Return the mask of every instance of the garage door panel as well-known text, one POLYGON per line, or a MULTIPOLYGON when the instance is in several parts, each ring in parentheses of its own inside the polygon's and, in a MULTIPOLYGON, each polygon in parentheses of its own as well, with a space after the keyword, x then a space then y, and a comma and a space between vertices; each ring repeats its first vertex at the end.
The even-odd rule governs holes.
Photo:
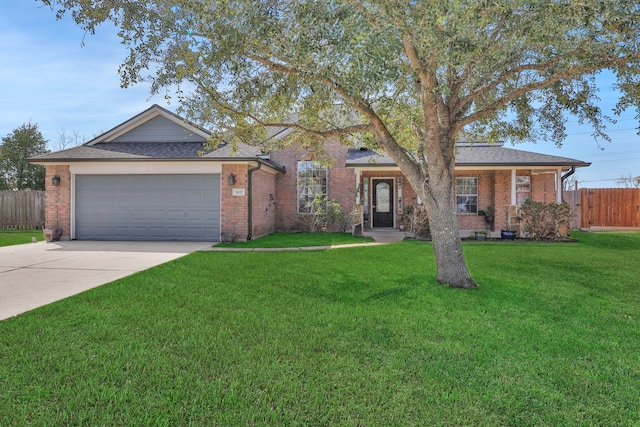
POLYGON ((218 241, 220 232, 220 175, 77 175, 76 180, 76 238, 81 239, 114 240, 171 240, 194 241, 218 241))
MULTIPOLYGON (((166 227, 150 227, 146 230, 148 230, 148 237, 152 238, 156 238, 160 239, 161 238, 168 237, 166 227)), ((177 235, 173 237, 180 237, 180 235, 177 235)))
POLYGON ((185 220, 192 220, 201 221, 204 217, 204 212, 195 210, 187 210, 183 213, 185 213, 185 220))
POLYGON ((131 210, 130 211, 130 218, 135 221, 136 220, 148 220, 147 213, 151 214, 154 211, 148 211, 137 209, 133 209, 131 210))

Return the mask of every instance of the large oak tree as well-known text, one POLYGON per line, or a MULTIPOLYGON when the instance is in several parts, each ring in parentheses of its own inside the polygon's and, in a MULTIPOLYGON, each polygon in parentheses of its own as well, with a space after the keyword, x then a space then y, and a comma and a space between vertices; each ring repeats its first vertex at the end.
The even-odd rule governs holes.
POLYGON ((150 79, 153 93, 175 87, 186 89, 180 93, 181 112, 204 125, 220 130, 233 129, 236 139, 268 141, 266 128, 287 126, 295 130, 291 140, 306 146, 320 143, 327 138, 353 139, 388 152, 426 205, 432 230, 438 281, 456 287, 475 287, 463 257, 454 205, 455 141, 462 131, 486 136, 490 140, 535 140, 543 137, 560 144, 564 137, 566 111, 593 125, 595 135, 603 136, 605 118, 599 108, 594 75, 607 68, 616 75, 623 95, 616 112, 638 105, 638 40, 640 17, 638 2, 627 0, 560 0, 552 1, 462 0, 226 0, 160 0, 140 2, 131 0, 41 0, 55 8, 59 16, 69 11, 78 24, 93 33, 104 20, 113 22, 131 53, 120 68, 123 86, 150 79))

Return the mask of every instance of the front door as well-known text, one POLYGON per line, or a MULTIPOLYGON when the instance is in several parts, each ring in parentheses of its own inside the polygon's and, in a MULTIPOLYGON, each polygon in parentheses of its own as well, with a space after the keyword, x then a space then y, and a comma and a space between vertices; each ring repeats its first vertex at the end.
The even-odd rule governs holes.
POLYGON ((372 202, 373 216, 373 227, 393 227, 394 198, 393 195, 393 179, 373 179, 372 181, 373 187, 372 202))

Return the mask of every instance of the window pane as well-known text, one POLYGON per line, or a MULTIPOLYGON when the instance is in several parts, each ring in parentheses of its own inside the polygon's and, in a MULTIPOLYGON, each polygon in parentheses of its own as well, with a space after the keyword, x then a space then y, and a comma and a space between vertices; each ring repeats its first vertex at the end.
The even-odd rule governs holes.
POLYGON ((456 179, 456 213, 477 213, 477 204, 478 184, 477 177, 460 177, 456 179))
POLYGON ((456 189, 457 187, 457 194, 477 194, 477 178, 457 178, 456 189))
POLYGON ((524 203, 528 199, 530 198, 530 176, 516 176, 516 204, 520 205, 524 203))
POLYGON ((456 196, 456 213, 477 213, 477 196, 456 196))
POLYGON ((320 162, 308 161, 298 161, 298 182, 297 186, 298 198, 298 213, 309 213, 313 211, 313 202, 317 195, 327 196, 327 170, 323 168, 320 162))
POLYGON ((376 204, 375 208, 377 212, 382 213, 386 213, 390 211, 390 186, 386 183, 383 182, 376 184, 376 204))

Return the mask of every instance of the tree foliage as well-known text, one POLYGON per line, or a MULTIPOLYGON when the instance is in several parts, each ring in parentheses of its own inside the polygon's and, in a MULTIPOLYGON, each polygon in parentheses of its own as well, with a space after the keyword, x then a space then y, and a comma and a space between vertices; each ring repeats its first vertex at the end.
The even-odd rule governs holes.
POLYGON ((21 190, 25 189, 44 190, 45 182, 45 170, 44 166, 31 164, 27 162, 28 158, 47 153, 47 142, 39 130, 37 124, 26 123, 15 129, 5 137, 2 138, 2 145, 0 145, 0 189, 7 190, 21 190))
POLYGON ((89 2, 82 0, 41 0, 55 8, 59 16, 69 11, 78 24, 93 33, 103 21, 113 21, 131 52, 120 68, 123 87, 149 79, 153 93, 168 88, 193 88, 179 95, 182 114, 221 133, 233 128, 233 138, 269 145, 283 142, 268 138, 268 127, 287 127, 294 130, 287 142, 307 146, 320 144, 325 138, 358 139, 358 143, 385 150, 393 158, 425 204, 432 228, 439 282, 464 287, 474 287, 462 255, 453 202, 455 143, 462 131, 486 136, 488 140, 518 141, 548 139, 560 145, 565 136, 565 111, 593 125, 594 135, 603 137, 607 118, 599 108, 595 75, 606 68, 616 75, 622 96, 614 114, 639 105, 638 47, 640 30, 640 6, 633 0, 538 1, 506 0, 375 0, 371 1, 351 0, 160 0, 141 2, 118 0, 89 2))

